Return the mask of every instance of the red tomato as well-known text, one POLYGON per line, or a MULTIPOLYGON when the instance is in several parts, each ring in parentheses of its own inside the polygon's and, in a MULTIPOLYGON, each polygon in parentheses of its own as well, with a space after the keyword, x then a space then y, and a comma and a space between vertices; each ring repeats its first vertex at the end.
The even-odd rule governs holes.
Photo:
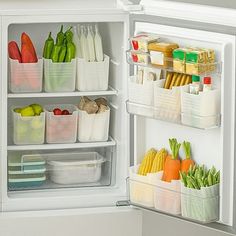
POLYGON ((132 40, 133 49, 136 50, 138 50, 139 47, 138 42, 139 41, 132 40))
POLYGON ((69 115, 70 114, 68 110, 63 110, 61 114, 64 115, 69 115))
POLYGON ((57 108, 56 107, 53 111, 54 115, 62 115, 62 113, 61 109, 57 108))

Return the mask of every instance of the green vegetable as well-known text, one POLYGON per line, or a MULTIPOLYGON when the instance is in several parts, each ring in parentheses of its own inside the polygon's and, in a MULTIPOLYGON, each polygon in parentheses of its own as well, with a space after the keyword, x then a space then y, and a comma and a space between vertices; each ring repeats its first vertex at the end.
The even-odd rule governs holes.
POLYGON ((59 55, 58 61, 59 63, 64 62, 67 50, 67 47, 65 41, 64 41, 62 46, 61 47, 59 54, 59 55))
POLYGON ((54 41, 52 37, 51 36, 51 32, 50 32, 48 37, 46 41, 45 42, 43 52, 43 56, 45 59, 49 59, 51 58, 51 54, 54 46, 54 41))
POLYGON ((70 27, 65 33, 65 35, 67 42, 72 42, 73 36, 72 27, 70 27))
POLYGON ((180 178, 182 182, 183 182, 185 187, 187 187, 187 176, 185 172, 181 172, 180 170, 180 178))
POLYGON ((61 29, 60 30, 57 34, 56 43, 58 45, 62 45, 64 40, 63 25, 61 25, 61 29))
POLYGON ((59 54, 61 49, 61 45, 56 45, 58 44, 54 45, 51 56, 52 62, 56 63, 57 61, 58 63, 59 58, 59 54))
POLYGON ((177 139, 173 138, 171 139, 169 139, 169 144, 172 151, 172 157, 173 159, 177 159, 178 158, 179 150, 181 146, 181 143, 179 143, 178 144, 177 139))
POLYGON ((76 48, 75 44, 71 41, 72 42, 67 42, 67 51, 65 59, 65 62, 71 62, 71 60, 75 58, 76 48))

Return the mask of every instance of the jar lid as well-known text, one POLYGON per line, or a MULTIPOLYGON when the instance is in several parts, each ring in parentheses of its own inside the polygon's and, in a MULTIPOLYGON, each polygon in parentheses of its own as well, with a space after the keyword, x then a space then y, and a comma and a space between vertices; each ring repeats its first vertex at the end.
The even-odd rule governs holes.
POLYGON ((196 75, 192 75, 192 82, 200 82, 200 76, 196 75))
POLYGON ((211 77, 204 77, 204 81, 203 79, 204 84, 211 84, 211 77))

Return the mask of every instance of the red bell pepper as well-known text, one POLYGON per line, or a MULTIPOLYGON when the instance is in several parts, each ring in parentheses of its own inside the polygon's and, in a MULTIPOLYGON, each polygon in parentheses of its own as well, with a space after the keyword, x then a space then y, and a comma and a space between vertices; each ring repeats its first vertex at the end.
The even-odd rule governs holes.
POLYGON ((22 62, 25 63, 36 63, 38 60, 36 52, 33 44, 29 36, 24 32, 23 32, 21 36, 21 48, 22 62))
POLYGON ((16 42, 14 41, 12 41, 8 43, 8 53, 10 58, 14 60, 18 60, 20 64, 22 61, 21 54, 18 46, 16 42))

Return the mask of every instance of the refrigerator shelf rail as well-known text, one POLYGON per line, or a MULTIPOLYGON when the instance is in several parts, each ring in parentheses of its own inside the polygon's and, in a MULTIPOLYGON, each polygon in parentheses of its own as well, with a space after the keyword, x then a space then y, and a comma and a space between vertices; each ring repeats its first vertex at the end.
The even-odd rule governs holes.
POLYGON ((212 129, 221 127, 220 126, 220 122, 221 118, 220 114, 218 114, 214 116, 200 116, 194 115, 190 113, 181 113, 180 110, 175 110, 167 109, 163 107, 159 107, 149 106, 132 102, 128 101, 126 101, 126 108, 128 113, 132 115, 137 115, 150 118, 167 122, 179 124, 181 125, 199 129, 206 130, 212 129))
POLYGON ((118 91, 112 87, 110 85, 108 89, 109 90, 99 91, 83 91, 65 92, 60 92, 48 93, 44 92, 36 93, 9 93, 8 96, 9 99, 22 98, 34 98, 32 97, 39 98, 45 98, 68 97, 72 97, 91 96, 107 96, 118 95, 118 91))
POLYGON ((99 147, 103 147, 116 146, 116 142, 110 135, 108 141, 102 142, 82 142, 63 144, 49 144, 31 145, 8 145, 7 149, 10 151, 16 151, 35 150, 53 150, 70 149, 89 148, 99 147))
MULTIPOLYGON (((194 73, 194 69, 192 72, 189 72, 184 69, 182 71, 178 70, 176 70, 173 66, 173 58, 162 58, 162 62, 158 65, 154 63, 149 53, 130 50, 126 50, 126 59, 128 64, 133 65, 147 67, 158 69, 163 69, 161 70, 172 72, 181 73, 189 75, 209 76, 212 75, 221 75, 222 69, 222 63, 220 62, 209 63, 205 64, 199 63, 194 63, 193 65, 197 68, 198 72, 194 73)), ((182 65, 183 69, 185 67, 184 64, 186 63, 183 63, 182 65)))
MULTIPOLYGON (((219 184, 198 190, 185 187, 180 183, 180 180, 176 180, 172 182, 157 181, 155 177, 159 173, 154 173, 149 179, 148 181, 141 181, 134 178, 127 178, 127 187, 129 195, 128 198, 131 205, 153 211, 167 214, 173 216, 204 224, 215 222, 219 220, 219 184)), ((143 177, 149 177, 147 176, 140 176, 143 177)))

